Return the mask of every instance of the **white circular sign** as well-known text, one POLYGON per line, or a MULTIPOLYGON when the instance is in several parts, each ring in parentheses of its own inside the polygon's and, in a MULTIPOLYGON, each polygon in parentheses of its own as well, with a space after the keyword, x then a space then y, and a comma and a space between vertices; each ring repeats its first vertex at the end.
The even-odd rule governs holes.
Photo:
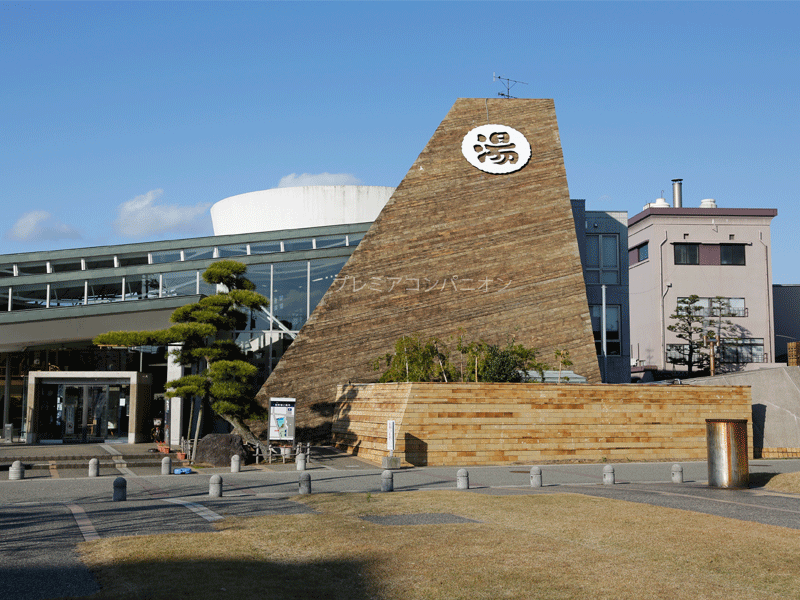
POLYGON ((523 134, 515 129, 504 125, 492 124, 486 124, 475 128, 468 132, 462 142, 462 153, 470 164, 485 172, 495 174, 508 174, 521 169, 527 164, 531 156, 531 146, 523 134))

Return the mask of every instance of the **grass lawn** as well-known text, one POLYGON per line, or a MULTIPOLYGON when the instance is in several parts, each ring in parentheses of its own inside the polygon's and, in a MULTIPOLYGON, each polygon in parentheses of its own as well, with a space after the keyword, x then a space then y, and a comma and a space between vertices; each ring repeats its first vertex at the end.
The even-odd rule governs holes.
MULTIPOLYGON (((781 599, 800 598, 800 531, 653 506, 568 494, 494 496, 453 491, 432 491, 382 494, 316 494, 294 498, 316 510, 315 514, 226 519, 217 523, 216 533, 112 538, 81 544, 82 559, 97 575, 104 590, 93 599, 202 599, 206 598, 355 600, 552 599, 638 599, 759 598, 781 599), (410 515, 421 513, 443 513, 477 521, 451 524, 384 525, 366 521, 361 516, 410 515)), ((772 478, 771 488, 789 491, 800 485, 800 473, 772 478)))

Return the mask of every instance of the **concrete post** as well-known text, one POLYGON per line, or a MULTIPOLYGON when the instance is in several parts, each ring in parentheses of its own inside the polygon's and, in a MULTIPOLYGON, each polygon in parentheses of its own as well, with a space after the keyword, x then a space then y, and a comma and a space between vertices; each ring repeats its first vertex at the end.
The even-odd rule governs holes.
POLYGON ((530 483, 531 487, 542 487, 542 473, 541 468, 537 466, 532 466, 530 472, 530 483))
POLYGON ((241 469, 241 455, 236 454, 231 457, 231 473, 239 473, 241 469))
POLYGON ((683 483, 683 467, 678 464, 674 464, 671 471, 672 477, 672 483, 683 483))
POLYGON ((168 475, 172 473, 172 462, 170 456, 167 456, 162 459, 161 464, 161 475, 168 475))
POLYGON ((12 436, 9 432, 13 433, 13 425, 11 430, 7 429, 7 425, 10 424, 10 401, 11 379, 10 358, 10 354, 6 353, 6 357, 5 366, 4 397, 3 424, 6 425, 4 435, 6 443, 12 443, 12 436))
POLYGON ((14 461, 9 469, 9 480, 17 480, 24 479, 25 475, 25 470, 24 465, 18 460, 14 461))
POLYGON ((306 454, 302 452, 299 452, 296 457, 296 470, 301 471, 305 471, 306 467, 306 454))
POLYGON ((615 474, 614 467, 610 465, 606 465, 603 469, 603 484, 607 485, 611 485, 615 484, 615 474))
POLYGON ((299 481, 299 494, 311 494, 311 474, 306 471, 301 473, 299 481))
POLYGON ((99 459, 93 458, 89 461, 88 474, 89 477, 99 477, 99 459))
POLYGON ((457 489, 464 490, 469 489, 469 475, 467 469, 460 469, 457 473, 457 489))
POLYGON ((209 497, 222 497, 223 494, 222 489, 222 479, 220 475, 216 474, 211 476, 209 483, 209 497))
POLYGON ((127 484, 126 479, 122 477, 119 477, 114 480, 113 485, 113 496, 112 501, 126 501, 127 497, 127 484))
POLYGON ((381 492, 393 492, 393 475, 392 471, 388 470, 383 470, 381 478, 381 492))
POLYGON ((307 463, 311 463, 311 443, 307 441, 305 451, 306 461, 307 463))

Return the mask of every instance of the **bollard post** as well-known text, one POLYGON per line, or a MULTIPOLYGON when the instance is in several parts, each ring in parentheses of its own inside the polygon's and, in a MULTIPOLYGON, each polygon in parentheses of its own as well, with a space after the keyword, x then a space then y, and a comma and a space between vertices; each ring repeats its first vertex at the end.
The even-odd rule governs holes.
POLYGON ((25 475, 25 470, 24 465, 18 460, 14 461, 9 469, 9 480, 17 480, 24 479, 25 475))
POLYGON ((89 461, 88 474, 89 477, 99 477, 99 459, 93 458, 89 461))
POLYGON ((381 492, 393 492, 393 475, 392 471, 388 470, 383 470, 381 478, 381 492))
POLYGON ((220 475, 216 474, 212 475, 209 481, 209 497, 222 497, 222 479, 220 475))
POLYGON ((683 483, 684 479, 683 478, 683 467, 678 464, 674 464, 671 471, 672 477, 672 483, 683 483))
POLYGON ((299 494, 311 494, 311 474, 306 471, 301 473, 299 481, 299 494))
POLYGON ((606 465, 603 469, 603 484, 607 485, 611 485, 615 484, 615 473, 613 465, 606 465))
POLYGON ((306 460, 307 464, 311 463, 311 443, 307 441, 306 446, 305 452, 306 460))
POLYGON ((541 468, 537 466, 533 466, 530 471, 530 483, 531 487, 542 487, 542 473, 541 468))
POLYGON ((467 469, 460 469, 457 473, 457 489, 464 490, 469 489, 469 475, 467 469))
POLYGON ((236 454, 231 457, 231 473, 239 473, 241 469, 241 455, 236 454))
POLYGON ((301 471, 305 471, 306 467, 306 453, 301 452, 296 455, 296 470, 301 471))
POLYGON ((127 497, 127 483, 124 477, 119 477, 114 480, 113 485, 113 496, 112 501, 126 501, 127 497))
POLYGON ((708 483, 709 487, 732 488, 749 488, 749 473, 747 427, 747 419, 706 419, 708 462, 708 483))
POLYGON ((170 456, 167 456, 162 459, 161 464, 161 475, 168 475, 172 473, 172 462, 170 456))

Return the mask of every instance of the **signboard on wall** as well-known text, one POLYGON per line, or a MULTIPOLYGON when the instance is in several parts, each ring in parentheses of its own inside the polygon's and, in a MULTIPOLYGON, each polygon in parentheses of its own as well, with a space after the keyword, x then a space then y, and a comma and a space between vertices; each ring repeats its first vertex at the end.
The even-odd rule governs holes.
POLYGON ((482 171, 493 174, 508 174, 522 169, 529 161, 531 157, 531 148, 530 144, 523 134, 514 128, 497 124, 487 124, 475 128, 469 131, 462 140, 462 153, 469 163, 482 171))
POLYGON ((270 398, 269 423, 269 441, 293 441, 295 433, 295 398, 270 398))
POLYGON ((387 420, 387 449, 392 457, 393 455, 396 441, 395 438, 395 420, 387 420))

